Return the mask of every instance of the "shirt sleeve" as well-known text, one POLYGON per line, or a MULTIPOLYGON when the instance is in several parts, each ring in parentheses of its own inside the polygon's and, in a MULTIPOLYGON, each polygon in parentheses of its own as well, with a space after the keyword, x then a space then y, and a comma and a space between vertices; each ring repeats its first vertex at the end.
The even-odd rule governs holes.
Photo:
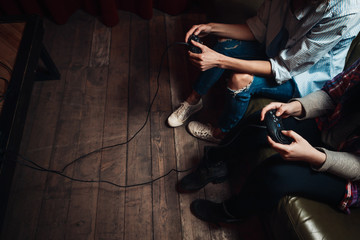
POLYGON ((246 24, 248 25, 256 40, 262 43, 265 41, 267 29, 269 15, 270 13, 271 0, 265 0, 258 10, 256 16, 247 19, 246 24))
POLYGON ((359 23, 360 14, 356 13, 350 13, 346 15, 334 17, 327 17, 323 19, 306 35, 292 47, 282 50, 277 57, 270 59, 273 74, 278 84, 281 84, 291 78, 309 69, 345 37, 351 37, 346 35, 351 31, 352 27, 359 23))
POLYGON ((327 149, 323 148, 316 148, 326 154, 326 160, 322 166, 318 168, 313 168, 315 171, 326 172, 333 174, 348 180, 355 181, 360 180, 360 156, 351 153, 345 152, 331 151, 327 149))
POLYGON ((292 100, 289 101, 299 101, 301 104, 304 110, 304 114, 303 114, 302 118, 296 118, 301 120, 308 119, 318 117, 325 115, 328 111, 332 110, 336 107, 328 94, 325 91, 319 90, 304 96, 306 97, 290 99, 292 100))

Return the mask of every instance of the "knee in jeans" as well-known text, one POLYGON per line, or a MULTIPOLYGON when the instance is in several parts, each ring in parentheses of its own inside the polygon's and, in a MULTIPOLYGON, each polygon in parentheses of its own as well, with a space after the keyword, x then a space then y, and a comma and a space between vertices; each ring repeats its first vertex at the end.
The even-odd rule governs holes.
POLYGON ((224 42, 232 39, 219 37, 217 40, 219 41, 217 42, 224 42))
POLYGON ((253 82, 254 76, 250 74, 240 73, 233 73, 230 78, 230 80, 228 83, 228 87, 230 90, 237 91, 242 91, 250 87, 251 83, 253 82))
POLYGON ((230 52, 235 49, 239 47, 239 45, 238 41, 234 40, 235 39, 223 38, 218 38, 218 43, 217 45, 225 51, 230 51, 230 52))

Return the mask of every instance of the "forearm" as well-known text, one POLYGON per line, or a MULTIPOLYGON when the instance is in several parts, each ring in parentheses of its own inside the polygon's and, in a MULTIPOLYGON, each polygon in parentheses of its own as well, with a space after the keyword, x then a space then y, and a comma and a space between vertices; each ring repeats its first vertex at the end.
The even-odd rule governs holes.
POLYGON ((341 177, 351 180, 355 181, 360 180, 360 157, 354 154, 345 152, 331 151, 327 149, 323 148, 317 148, 321 151, 326 155, 326 160, 321 166, 317 167, 313 166, 315 170, 323 172, 328 172, 341 177))
POLYGON ((207 24, 211 27, 211 33, 218 36, 226 38, 241 40, 250 41, 256 40, 253 34, 247 24, 232 24, 212 23, 207 24))
POLYGON ((223 55, 219 58, 218 63, 218 67, 225 69, 228 69, 237 72, 245 73, 259 76, 268 77, 272 77, 273 75, 271 69, 271 65, 269 61, 261 60, 249 60, 237 59, 230 57, 228 57, 223 55))
POLYGON ((306 161, 315 168, 319 168, 323 165, 326 160, 326 154, 324 152, 317 150, 319 149, 313 148, 313 151, 310 151, 308 152, 309 156, 305 161, 306 161))
POLYGON ((290 100, 296 100, 300 102, 304 109, 303 114, 300 118, 301 119, 306 119, 313 118, 325 115, 328 111, 334 109, 335 106, 327 93, 321 90, 319 90, 305 96, 301 98, 297 98, 290 100))

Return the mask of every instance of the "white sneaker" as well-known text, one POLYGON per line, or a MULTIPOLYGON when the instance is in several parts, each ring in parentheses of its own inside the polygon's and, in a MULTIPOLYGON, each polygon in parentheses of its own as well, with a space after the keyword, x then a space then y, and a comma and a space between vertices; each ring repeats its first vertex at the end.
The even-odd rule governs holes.
POLYGON ((190 105, 189 103, 185 101, 181 103, 180 107, 177 109, 169 116, 168 121, 168 125, 172 127, 176 127, 180 126, 193 114, 199 111, 203 107, 202 100, 201 98, 198 103, 194 105, 190 105))
POLYGON ((196 121, 191 121, 188 125, 188 130, 194 137, 211 142, 215 143, 219 143, 221 140, 222 139, 215 138, 213 135, 213 128, 210 124, 206 125, 196 121))

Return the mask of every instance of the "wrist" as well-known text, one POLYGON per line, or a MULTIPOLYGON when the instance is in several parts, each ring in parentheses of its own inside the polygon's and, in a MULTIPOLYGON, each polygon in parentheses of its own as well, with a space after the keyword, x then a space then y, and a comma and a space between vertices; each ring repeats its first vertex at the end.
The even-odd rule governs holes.
POLYGON ((213 23, 211 22, 206 25, 209 27, 209 34, 213 33, 216 26, 216 23, 213 23))
POLYGON ((293 110, 292 116, 296 117, 300 117, 300 118, 304 116, 304 110, 302 105, 300 101, 294 100, 296 101, 292 101, 291 103, 293 106, 294 112, 293 110))
POLYGON ((217 66, 218 68, 227 69, 229 68, 229 61, 230 61, 229 57, 226 56, 222 54, 218 53, 216 54, 218 54, 217 57, 217 66))
POLYGON ((309 161, 312 166, 316 168, 319 168, 325 163, 326 159, 326 154, 323 152, 315 148, 314 147, 314 152, 312 158, 311 156, 311 161, 309 161))

